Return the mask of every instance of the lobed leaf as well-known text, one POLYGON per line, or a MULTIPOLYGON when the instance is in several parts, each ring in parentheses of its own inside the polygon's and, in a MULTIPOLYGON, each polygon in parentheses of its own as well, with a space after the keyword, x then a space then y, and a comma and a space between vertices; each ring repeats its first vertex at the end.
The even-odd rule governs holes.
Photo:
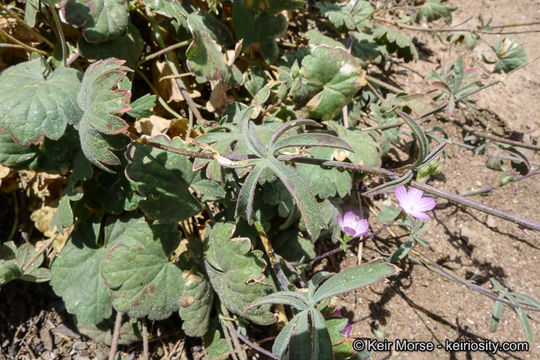
POLYGON ((365 72, 362 68, 359 60, 351 55, 346 50, 339 48, 332 48, 325 46, 318 46, 313 49, 310 55, 307 56, 301 61, 304 68, 304 74, 307 79, 316 84, 320 90, 306 105, 309 116, 325 120, 329 120, 335 118, 340 113, 342 108, 349 103, 360 88, 366 85, 365 72))
POLYGON ((128 2, 124 0, 63 0, 61 9, 67 22, 75 26, 83 26, 82 33, 86 41, 97 44, 120 37, 127 31, 129 20, 129 9, 128 2))
POLYGON ((84 75, 79 93, 77 97, 77 102, 84 113, 78 127, 82 150, 86 157, 95 165, 105 171, 112 172, 104 165, 117 165, 121 163, 112 150, 116 150, 122 147, 122 142, 114 137, 106 136, 120 133, 127 129, 127 123, 116 115, 128 112, 131 108, 129 102, 132 93, 128 90, 114 89, 125 76, 129 68, 122 66, 125 61, 113 58, 96 61, 88 67, 84 75))
POLYGON ((81 110, 77 104, 76 96, 81 86, 81 73, 74 69, 61 67, 55 70, 49 76, 45 75, 48 71, 44 64, 39 58, 10 67, 0 74, 0 128, 0 132, 8 131, 15 142, 24 146, 39 142, 44 136, 55 140, 60 138, 64 133, 68 124, 75 124, 80 121, 82 114, 81 110))
POLYGON ((415 20, 419 22, 425 17, 428 22, 434 21, 441 18, 447 18, 450 22, 452 17, 452 12, 458 8, 452 7, 448 7, 442 4, 440 0, 429 0, 423 4, 420 9, 415 20))
POLYGON ((114 245, 110 248, 107 260, 102 268, 102 275, 106 285, 110 288, 114 308, 120 312, 126 313, 131 317, 141 318, 146 316, 152 320, 161 320, 169 317, 172 312, 179 310, 179 302, 184 286, 184 281, 182 277, 182 270, 177 264, 170 261, 170 256, 179 244, 179 235, 174 226, 170 225, 148 225, 143 217, 130 220, 126 227, 110 236, 114 238, 114 245))
POLYGON ((268 324, 274 321, 273 315, 269 312, 270 306, 266 305, 261 306, 256 309, 252 309, 244 313, 244 309, 253 301, 274 291, 274 287, 269 283, 265 281, 264 271, 266 266, 262 253, 258 250, 251 250, 251 244, 249 238, 231 238, 235 230, 235 225, 228 223, 217 223, 207 229, 207 236, 205 240, 204 250, 205 266, 206 272, 214 289, 222 302, 232 313, 244 316, 257 324, 268 324))
MULTIPOLYGON (((202 207, 198 200, 190 193, 189 186, 195 178, 195 174, 192 170, 192 163, 186 156, 147 146, 136 143, 132 143, 128 148, 126 155, 129 163, 125 170, 126 176, 130 181, 134 182, 138 192, 145 198, 139 202, 139 206, 146 216, 161 223, 173 223, 184 220, 200 212, 202 207)), ((164 136, 159 136, 154 140, 159 143, 179 148, 185 148, 180 138, 171 140, 164 136)))

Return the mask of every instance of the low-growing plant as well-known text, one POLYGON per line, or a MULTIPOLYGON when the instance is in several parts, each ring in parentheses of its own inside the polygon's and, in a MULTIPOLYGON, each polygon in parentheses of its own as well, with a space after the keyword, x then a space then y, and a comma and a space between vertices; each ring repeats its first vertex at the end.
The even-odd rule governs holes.
MULTIPOLYGON (((427 0, 406 22, 381 21, 382 11, 391 9, 392 1, 319 2, 314 6, 303 1, 192 1, 158 0, 126 1, 85 0, 51 1, 26 0, 24 13, 19 3, 1 4, 2 15, 29 31, 33 41, 20 41, 1 29, 3 69, 0 80, 0 169, 8 168, 4 181, 12 181, 25 172, 55 186, 57 195, 44 195, 38 186, 23 188, 33 203, 32 220, 46 238, 36 242, 18 237, 18 197, 13 197, 13 228, 0 244, 0 285, 15 280, 49 283, 75 319, 79 331, 100 342, 124 344, 142 340, 148 357, 147 320, 163 320, 178 312, 185 335, 202 338, 208 358, 224 358, 226 352, 247 359, 238 338, 269 357, 295 359, 369 358, 369 352, 355 353, 349 335, 343 333, 348 320, 335 311, 334 296, 393 277, 399 270, 395 264, 408 256, 438 269, 414 247, 428 243, 420 238, 435 204, 434 195, 540 231, 540 224, 429 186, 424 181, 442 170, 437 160, 449 142, 424 128, 420 120, 446 109, 446 116, 473 103, 469 96, 487 86, 472 78, 461 57, 428 77, 436 92, 437 109, 419 113, 416 98, 400 92, 371 72, 392 58, 407 62, 419 59, 415 41, 399 30, 414 21, 451 20, 453 10, 440 0, 427 0), (371 237, 383 241, 390 252, 366 264, 337 273, 311 271, 317 261, 362 243, 371 237), (394 191, 400 208, 385 206, 376 215, 382 226, 370 225, 360 203, 349 207, 360 189, 364 198, 394 191), (283 324, 269 352, 249 340, 249 328, 273 324, 278 314, 283 324), (384 166, 391 147, 407 148, 411 157, 400 167, 384 166), (407 241, 384 239, 381 234, 394 225, 409 235, 407 241), (336 248, 318 255, 315 244, 329 238, 336 248), (363 120, 369 119, 380 126, 366 129, 363 120)), ((505 304, 517 312, 529 342, 533 341, 526 311, 540 311, 539 302, 524 294, 510 291, 492 279, 499 295, 480 287, 480 291, 496 300, 492 327, 495 331, 505 304)), ((514 39, 494 42, 494 72, 511 72, 527 63, 525 48, 514 39)), ((531 165, 513 142, 496 147, 511 153, 523 177, 531 174, 531 165)), ((463 32, 468 45, 484 31, 492 30, 489 25, 463 32)), ((498 164, 513 181, 519 180, 507 165, 498 164)), ((466 282, 439 270, 440 275, 466 282)), ((475 150, 486 153, 486 143, 475 150)), ((461 40, 455 35, 448 43, 461 40)))

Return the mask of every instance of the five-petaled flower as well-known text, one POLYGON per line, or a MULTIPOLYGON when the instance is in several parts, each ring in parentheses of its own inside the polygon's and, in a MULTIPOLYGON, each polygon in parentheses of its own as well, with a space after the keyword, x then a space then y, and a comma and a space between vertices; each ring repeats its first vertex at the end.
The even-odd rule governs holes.
POLYGON ((404 212, 416 218, 423 220, 428 220, 431 218, 425 212, 433 209, 436 204, 434 199, 427 197, 423 197, 424 192, 412 187, 408 192, 405 187, 406 186, 401 185, 395 189, 395 194, 399 203, 399 205, 404 212))
POLYGON ((337 219, 339 225, 346 234, 353 237, 358 237, 367 234, 369 231, 369 222, 365 219, 360 219, 358 215, 351 211, 347 211, 342 217, 338 214, 337 219))

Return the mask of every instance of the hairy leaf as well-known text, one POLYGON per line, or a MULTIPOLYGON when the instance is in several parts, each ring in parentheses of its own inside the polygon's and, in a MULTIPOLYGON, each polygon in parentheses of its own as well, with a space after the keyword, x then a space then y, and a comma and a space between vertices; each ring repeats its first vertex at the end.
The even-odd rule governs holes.
POLYGON ((443 0, 428 0, 420 9, 417 15, 416 21, 419 22, 425 17, 428 22, 430 22, 442 18, 447 18, 448 22, 451 22, 452 14, 457 8, 448 7, 442 4, 443 0))
POLYGON ((374 10, 368 1, 362 0, 351 2, 344 6, 328 2, 319 2, 315 5, 320 9, 322 15, 329 19, 332 24, 337 28, 344 26, 350 30, 356 29, 360 30, 369 24, 370 16, 374 10))
MULTIPOLYGON (((126 175, 129 180, 136 183, 137 191, 146 198, 139 202, 139 206, 146 216, 154 220, 158 220, 162 223, 172 223, 184 220, 200 212, 202 208, 199 202, 189 191, 189 186, 195 178, 195 174, 192 170, 192 164, 188 157, 159 149, 134 143, 129 148, 126 154, 129 164, 126 168, 126 175)), ((160 143, 178 148, 185 148, 180 138, 171 140, 164 136, 159 136, 155 140, 160 143)))
POLYGON ((416 48, 411 40, 397 31, 389 29, 383 28, 375 28, 373 31, 373 36, 380 45, 385 45, 388 52, 391 53, 396 52, 397 56, 407 62, 414 60, 418 60, 418 53, 416 48))
POLYGON ((371 131, 361 131, 355 128, 349 129, 334 121, 330 121, 326 124, 330 130, 334 131, 339 138, 350 144, 354 151, 354 153, 345 154, 353 163, 366 165, 369 166, 381 166, 381 151, 379 142, 374 138, 375 132, 371 131))
POLYGON ((276 356, 281 359, 285 353, 288 347, 290 340, 299 318, 301 313, 297 313, 293 318, 280 332, 275 339, 272 348, 272 353, 276 356))
POLYGON ((222 55, 215 42, 207 31, 201 31, 192 25, 193 20, 191 14, 188 20, 193 37, 193 40, 186 52, 188 66, 196 75, 204 77, 208 81, 212 81, 216 82, 220 80, 227 81, 229 76, 229 72, 222 55))
POLYGON ((144 42, 136 26, 129 23, 127 32, 123 35, 121 37, 97 44, 86 41, 84 37, 80 38, 77 44, 80 53, 84 58, 92 60, 106 59, 111 57, 126 60, 126 66, 134 67, 141 54, 144 46, 144 42))
POLYGON ((243 45, 244 49, 253 44, 259 44, 264 60, 269 63, 274 63, 277 59, 280 52, 275 40, 276 36, 286 30, 287 26, 287 18, 281 14, 279 15, 274 15, 268 12, 263 12, 259 14, 244 5, 239 1, 235 1, 232 6, 232 20, 237 39, 243 39, 243 45))
POLYGON ((207 332, 213 304, 213 291, 209 281, 206 278, 199 270, 191 269, 183 271, 183 279, 185 282, 183 291, 179 301, 180 306, 179 311, 180 316, 183 320, 182 328, 186 335, 194 337, 201 337, 207 332))
MULTIPOLYGON (((56 259, 51 268, 52 277, 51 284, 55 293, 62 297, 68 312, 77 316, 77 318, 86 323, 96 324, 112 316, 112 303, 108 288, 100 275, 100 270, 107 257, 108 247, 115 239, 105 239, 106 243, 102 245, 98 245, 98 239, 100 223, 90 224, 86 223, 82 226, 78 226, 71 236, 71 240, 64 246, 61 253, 56 259)), ((126 229, 127 223, 119 222, 107 226, 114 226, 116 232, 121 228, 126 229)))
POLYGON ((314 308, 310 308, 310 312, 312 324, 312 337, 313 347, 313 358, 323 360, 330 360, 334 359, 334 357, 331 339, 327 329, 325 320, 323 315, 318 310, 314 308))
POLYGON ((272 315, 269 311, 270 306, 266 305, 253 309, 243 314, 243 310, 253 301, 274 291, 273 286, 265 280, 264 272, 266 264, 262 257, 262 252, 258 250, 251 250, 251 244, 249 238, 231 238, 235 229, 235 225, 228 223, 217 223, 211 227, 207 228, 207 236, 204 249, 205 263, 205 268, 213 287, 223 304, 234 314, 242 315, 259 324, 269 324, 274 320, 272 315))
POLYGON ((116 115, 130 111, 129 100, 131 96, 131 92, 127 90, 114 89, 130 69, 123 66, 124 61, 112 58, 98 61, 88 67, 84 75, 80 91, 77 97, 77 101, 84 114, 78 126, 82 149, 86 157, 95 165, 103 170, 111 172, 105 165, 117 165, 121 163, 112 150, 117 149, 122 145, 119 140, 107 135, 113 135, 125 131, 128 126, 126 122, 116 115))
POLYGON ((494 43, 492 47, 498 59, 495 63, 495 67, 493 71, 497 73, 502 71, 506 73, 520 66, 524 65, 527 61, 527 56, 525 48, 519 40, 511 38, 504 38, 506 39, 499 40, 494 43))
POLYGON ((77 103, 76 96, 81 86, 81 73, 74 69, 61 67, 47 76, 48 70, 40 59, 37 59, 10 67, 0 74, 0 132, 7 130, 16 142, 25 146, 32 143, 37 143, 45 136, 51 139, 59 139, 64 133, 68 124, 77 124, 81 118, 82 113, 77 103))
POLYGON ((292 331, 289 349, 289 360, 312 360, 316 359, 313 355, 313 351, 310 333, 309 310, 303 310, 297 314, 298 317, 292 331))
MULTIPOLYGON (((320 166, 298 163, 296 166, 296 171, 300 177, 304 179, 313 193, 321 199, 325 199, 338 195, 342 198, 346 196, 350 191, 352 187, 352 175, 348 172, 333 167, 331 168, 324 168, 320 166)), ((335 149, 318 148, 310 150, 313 157, 321 159, 326 159, 330 160, 335 149)))
POLYGON ((398 268, 393 265, 379 261, 374 261, 356 268, 346 270, 333 276, 324 282, 317 289, 310 300, 313 305, 324 299, 345 292, 380 281, 387 277, 395 274, 398 272, 398 268))
POLYGON ((169 257, 179 243, 179 235, 173 225, 156 225, 152 227, 147 224, 144 218, 131 219, 128 226, 120 232, 114 233, 114 244, 110 249, 107 260, 102 268, 102 275, 113 297, 113 306, 117 311, 126 313, 131 317, 147 317, 152 320, 159 320, 167 318, 174 311, 179 309, 179 300, 183 290, 184 284, 182 277, 182 269, 176 264, 170 261, 169 257))
POLYGON ((137 118, 142 118, 149 117, 155 113, 151 110, 156 106, 156 95, 145 94, 141 97, 137 99, 130 104, 131 108, 132 109, 128 111, 128 115, 137 118))
MULTIPOLYGON (((103 343, 110 346, 114 336, 114 318, 112 317, 97 324, 94 324, 90 322, 86 322, 75 316, 75 320, 78 332, 89 337, 93 340, 99 343, 103 343)), ((129 345, 133 343, 142 341, 142 327, 140 321, 137 319, 124 317, 120 328, 118 339, 118 344, 123 345, 129 345)))
POLYGON ((128 4, 126 0, 64 0, 62 3, 62 11, 66 20, 73 25, 83 27, 83 35, 86 40, 91 43, 100 43, 120 37, 126 33, 129 21, 128 4))
POLYGON ((320 90, 307 104, 307 109, 310 116, 327 120, 335 118, 341 111, 344 106, 349 103, 358 90, 366 84, 365 78, 365 72, 361 67, 359 60, 348 53, 343 49, 331 48, 324 46, 314 48, 311 54, 303 59, 302 64, 305 68, 304 75, 310 81, 320 90))
POLYGON ((260 298, 254 301, 248 306, 244 309, 244 313, 256 307, 267 304, 282 304, 294 307, 295 308, 300 311, 308 308, 305 296, 301 294, 288 291, 279 291, 260 298))

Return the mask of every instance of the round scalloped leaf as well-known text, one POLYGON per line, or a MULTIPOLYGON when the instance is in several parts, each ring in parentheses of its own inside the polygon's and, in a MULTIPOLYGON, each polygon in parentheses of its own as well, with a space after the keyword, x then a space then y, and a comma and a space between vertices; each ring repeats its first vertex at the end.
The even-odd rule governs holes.
POLYGON ((102 275, 108 287, 113 298, 113 305, 116 310, 137 318, 148 316, 152 320, 163 320, 179 309, 179 300, 182 294, 184 283, 182 276, 182 270, 176 263, 170 262, 170 256, 179 244, 179 235, 173 225, 148 225, 143 217, 129 221, 129 227, 124 231, 114 236, 115 245, 110 249, 107 260, 102 268, 102 275))
POLYGON ((179 310, 179 314, 183 321, 182 328, 186 335, 194 337, 201 337, 208 331, 210 316, 213 304, 213 291, 210 283, 200 271, 191 269, 184 271, 183 276, 185 282, 183 292, 179 302, 180 306, 179 310))
POLYGON ((362 69, 360 61, 343 49, 324 46, 319 46, 312 50, 311 55, 305 57, 302 61, 305 77, 312 82, 320 85, 321 91, 316 94, 307 104, 308 114, 313 117, 328 120, 335 118, 341 111, 343 107, 349 103, 360 88, 366 84, 365 75, 365 70, 362 69))
POLYGON ((250 310, 243 315, 243 310, 252 302, 258 298, 267 295, 275 290, 273 286, 265 280, 264 272, 266 265, 262 253, 258 250, 251 250, 251 244, 249 238, 231 238, 235 229, 235 225, 228 223, 217 223, 207 230, 208 237, 205 241, 205 268, 211 283, 223 304, 234 314, 245 316, 252 321, 259 324, 269 324, 275 320, 270 312, 270 305, 265 305, 250 310))
POLYGON ((101 267, 107 258, 108 248, 97 246, 97 237, 99 233, 100 223, 89 224, 87 223, 75 229, 70 240, 65 246, 51 267, 52 276, 51 285, 56 294, 61 296, 66 306, 67 311, 75 315, 83 322, 96 324, 112 315, 112 305, 108 287, 105 284, 100 274, 101 267))
MULTIPOLYGON (((139 206, 146 216, 154 220, 158 220, 162 223, 172 223, 184 220, 200 212, 203 208, 198 201, 189 191, 189 186, 195 178, 196 173, 192 171, 192 164, 188 157, 158 149, 134 143, 128 149, 126 154, 129 164, 126 169, 126 175, 129 180, 137 183, 137 191, 146 198, 139 202, 139 206)), ((160 143, 178 148, 185 148, 180 138, 171 140, 164 136, 159 136, 154 140, 160 143)))
POLYGON ((36 164, 39 152, 39 148, 37 145, 25 146, 18 144, 14 141, 9 133, 0 134, 0 164, 9 167, 17 169, 21 168, 30 167, 36 164))
POLYGON ((304 0, 241 0, 241 3, 245 6, 250 8, 256 11, 267 11, 273 13, 277 13, 284 10, 293 10, 305 5, 306 1, 304 0))
POLYGON ((78 127, 82 150, 87 158, 95 165, 103 170, 111 172, 105 165, 118 165, 120 162, 117 156, 112 151, 122 147, 121 140, 108 136, 120 133, 127 129, 127 123, 116 115, 125 113, 131 109, 130 102, 131 92, 127 90, 115 89, 130 69, 122 66, 126 61, 113 58, 98 61, 89 66, 85 72, 77 99, 78 104, 84 113, 78 127))
POLYGON ((45 136, 52 139, 59 139, 64 133, 68 124, 74 124, 80 120, 82 113, 76 101, 76 95, 79 91, 81 84, 81 73, 74 69, 61 67, 53 71, 49 76, 44 76, 48 71, 39 58, 10 67, 0 74, 0 125, 0 132, 7 130, 16 142, 22 145, 39 142, 45 136))
POLYGON ((62 11, 67 22, 77 26, 83 26, 83 35, 86 40, 91 43, 99 43, 120 37, 126 32, 129 21, 129 12, 128 1, 124 0, 68 0, 63 2, 64 4, 62 11))
POLYGON ((125 60, 127 66, 135 66, 135 65, 141 54, 144 46, 144 42, 136 26, 129 23, 127 33, 118 38, 98 44, 94 44, 87 41, 82 36, 78 41, 77 46, 81 55, 82 56, 87 59, 95 60, 113 57, 125 60))
MULTIPOLYGON (((103 343, 110 346, 113 338, 114 326, 114 321, 112 317, 97 324, 86 322, 81 319, 75 317, 77 329, 80 333, 89 337, 99 343, 103 343)), ((123 321, 119 331, 118 344, 123 345, 129 345, 142 340, 141 331, 141 325, 139 320, 125 317, 123 317, 123 321)))

